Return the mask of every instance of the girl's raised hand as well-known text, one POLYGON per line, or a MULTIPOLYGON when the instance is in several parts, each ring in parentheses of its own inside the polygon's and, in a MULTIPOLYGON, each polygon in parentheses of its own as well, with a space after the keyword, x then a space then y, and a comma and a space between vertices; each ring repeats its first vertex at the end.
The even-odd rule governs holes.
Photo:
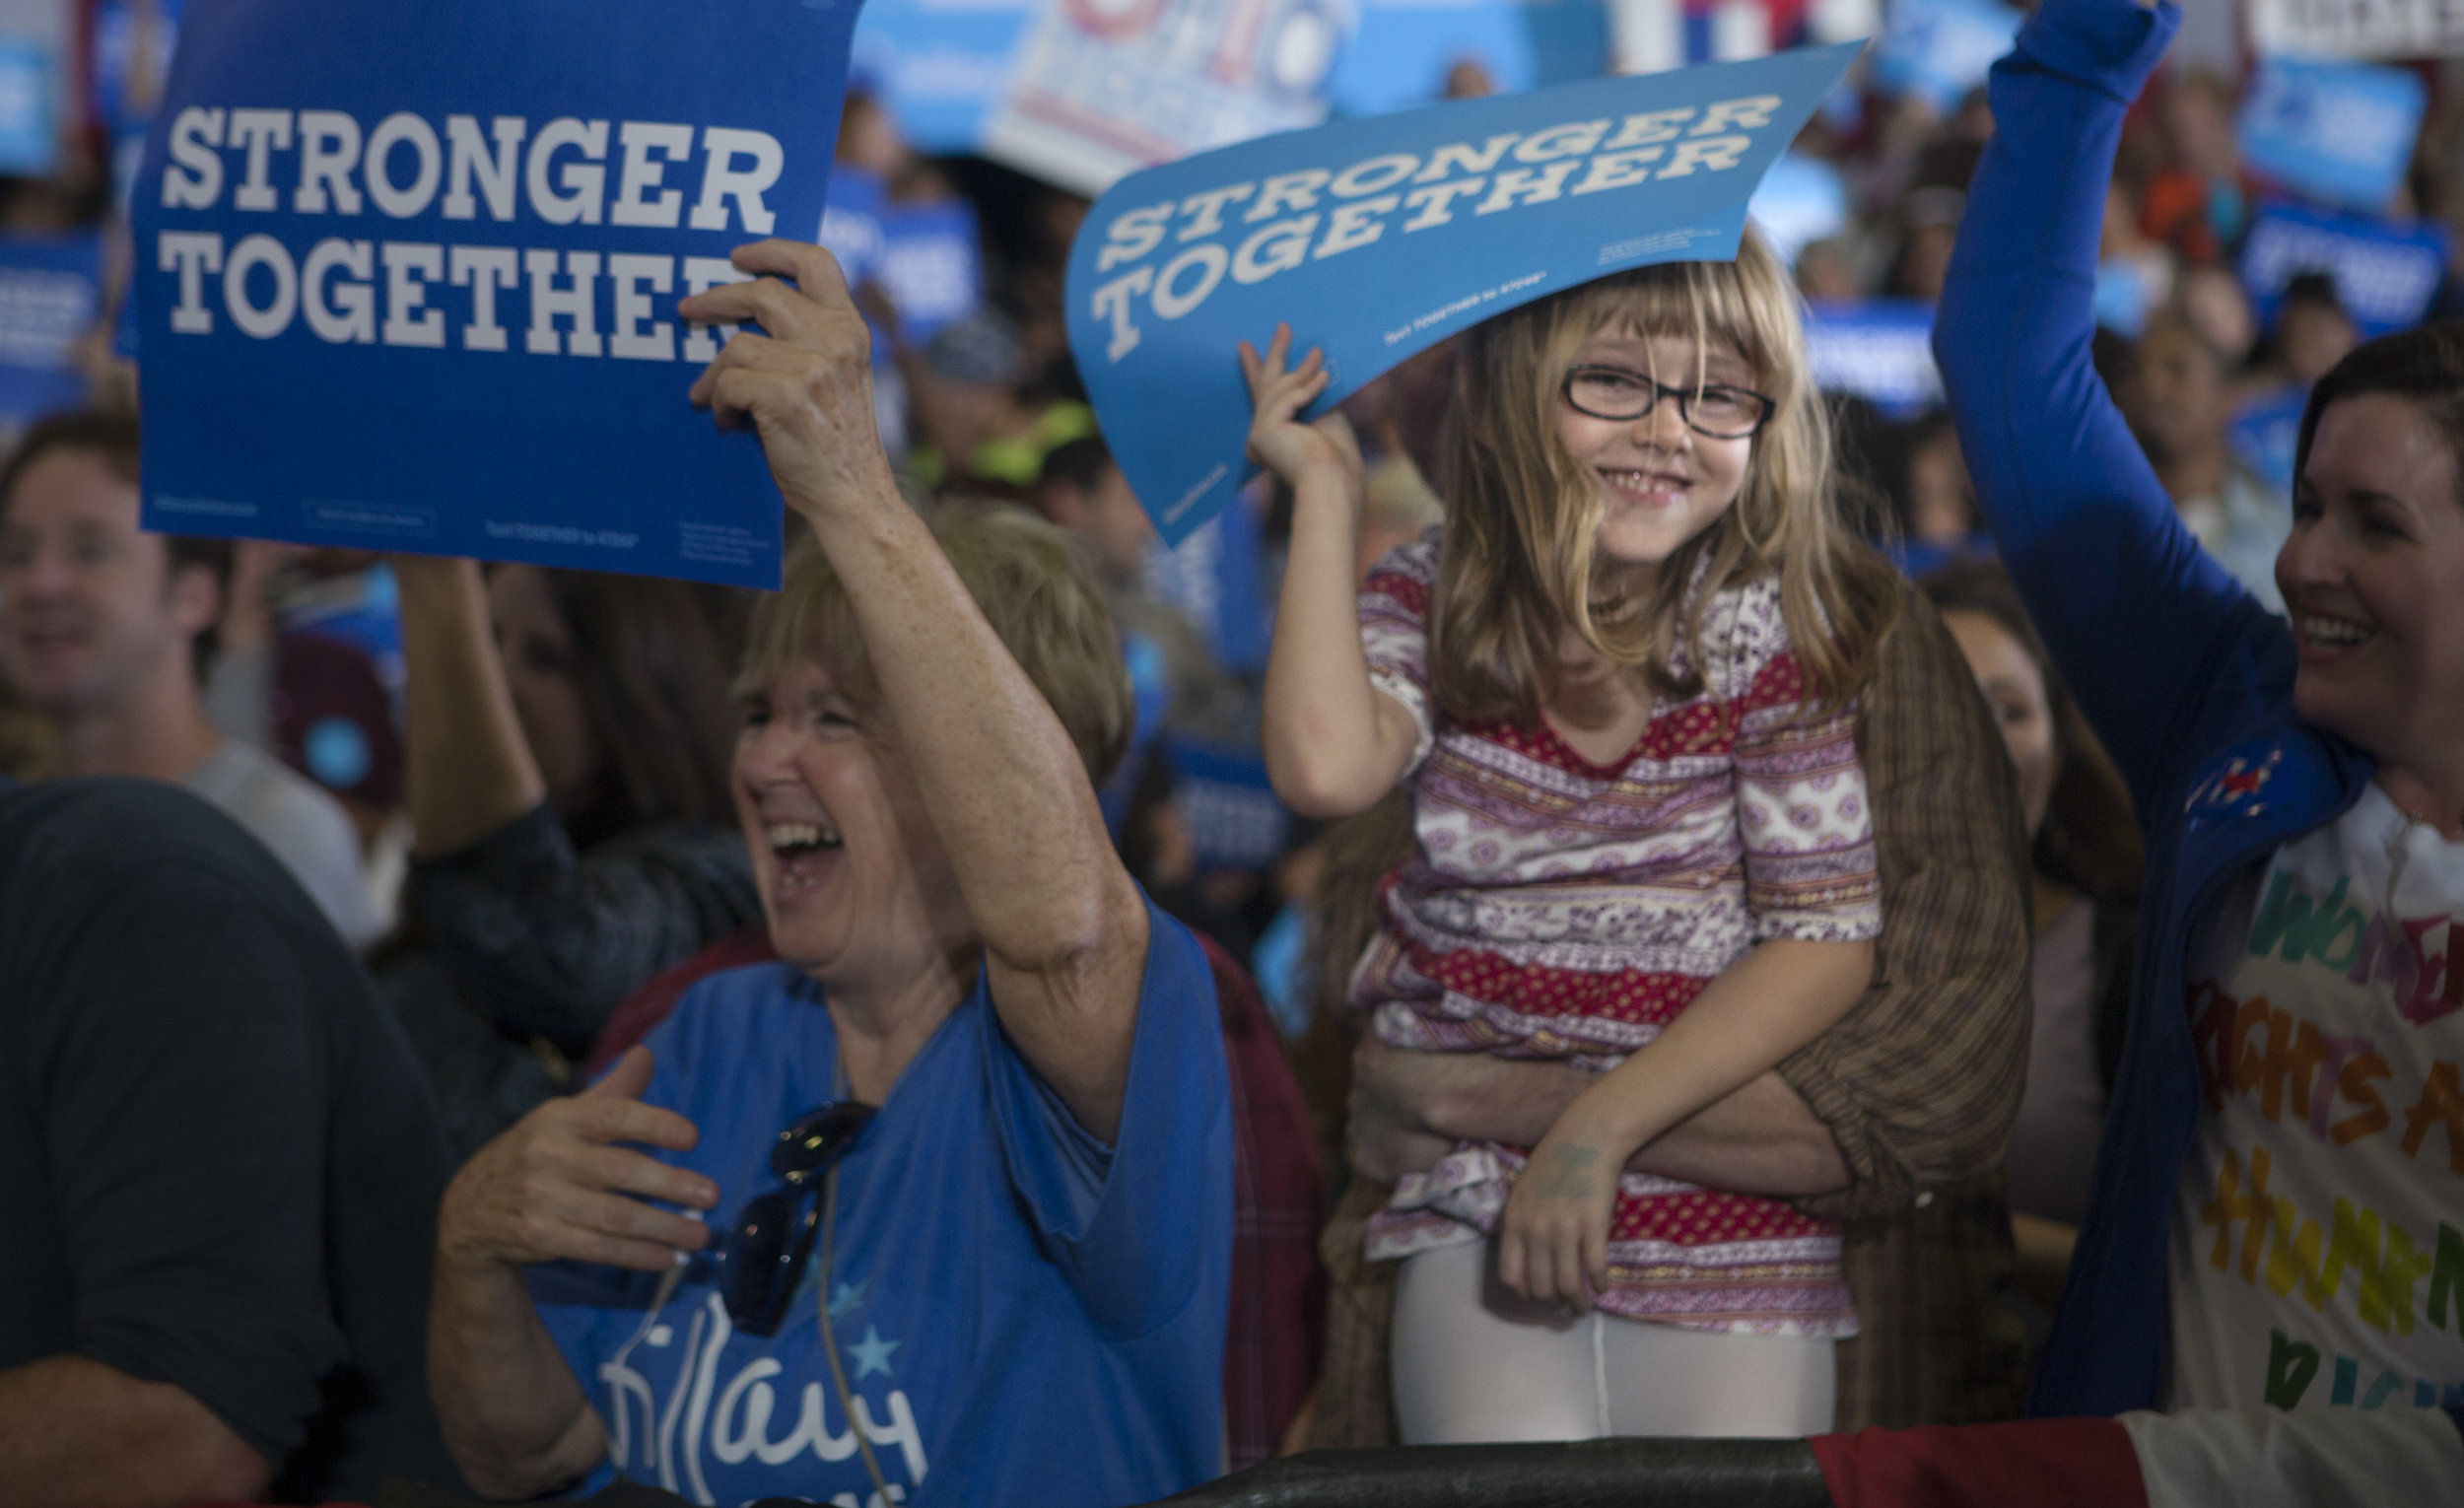
POLYGON ((1498 1275, 1505 1286, 1536 1301, 1563 1303, 1580 1313, 1590 1309, 1594 1294, 1607 1285, 1608 1274, 1608 1238, 1623 1157, 1585 1138, 1565 1136, 1562 1122, 1534 1150, 1525 1169, 1515 1181, 1498 1230, 1498 1275))
POLYGON ((1238 348, 1243 373, 1252 392, 1254 415, 1246 451, 1254 461, 1296 489, 1303 473, 1322 468, 1342 474, 1355 483, 1362 468, 1358 446, 1339 416, 1332 414, 1314 424, 1301 424, 1297 416, 1325 390, 1331 378, 1321 351, 1314 348, 1295 366, 1285 369, 1293 338, 1288 324, 1280 324, 1263 357, 1244 339, 1238 348))

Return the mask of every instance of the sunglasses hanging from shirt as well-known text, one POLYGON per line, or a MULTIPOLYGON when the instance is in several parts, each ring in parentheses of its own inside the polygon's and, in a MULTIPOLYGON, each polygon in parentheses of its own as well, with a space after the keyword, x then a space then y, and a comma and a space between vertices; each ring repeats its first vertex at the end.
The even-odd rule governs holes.
POLYGON ((726 1238, 720 1297, 736 1331, 766 1337, 778 1334, 829 1210, 826 1187, 838 1164, 875 1114, 875 1106, 841 1099, 809 1112, 781 1132, 770 1153, 771 1171, 787 1185, 745 1202, 726 1238))

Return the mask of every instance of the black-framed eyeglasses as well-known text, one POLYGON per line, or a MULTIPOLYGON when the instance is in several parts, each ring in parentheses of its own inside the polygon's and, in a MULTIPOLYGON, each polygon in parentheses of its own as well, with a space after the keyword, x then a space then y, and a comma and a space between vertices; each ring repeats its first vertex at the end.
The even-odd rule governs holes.
POLYGON ((877 1110, 870 1105, 854 1100, 833 1102, 808 1113, 781 1132, 770 1153, 771 1170, 787 1186, 749 1200, 739 1212, 727 1238, 720 1296, 735 1330, 760 1337, 773 1337, 784 1320, 813 1250, 822 1211, 818 1195, 831 1168, 846 1154, 877 1110))
POLYGON ((1624 368, 1578 364, 1568 370, 1560 392, 1574 410, 1592 417, 1618 422, 1636 421, 1650 414, 1664 398, 1676 401, 1681 419, 1694 431, 1714 439, 1745 439, 1756 435, 1777 407, 1772 397, 1729 384, 1672 385, 1624 368))

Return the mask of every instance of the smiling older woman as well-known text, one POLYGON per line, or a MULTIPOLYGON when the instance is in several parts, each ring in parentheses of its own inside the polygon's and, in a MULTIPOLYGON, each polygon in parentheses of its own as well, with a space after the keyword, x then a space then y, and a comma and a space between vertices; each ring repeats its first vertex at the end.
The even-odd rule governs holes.
POLYGON ((1161 1497, 1216 1474, 1231 1202, 1229 1094, 1210 974, 1191 934, 1150 907, 1112 853, 1093 790, 1128 737, 1130 694, 1094 582, 1061 534, 1022 514, 955 511, 926 523, 900 499, 873 436, 864 330, 826 252, 777 240, 740 249, 737 266, 760 277, 688 302, 686 318, 762 326, 733 340, 692 389, 724 425, 758 428, 776 481, 810 532, 753 625, 734 793, 780 961, 710 978, 587 1094, 542 1106, 479 1153, 449 1190, 441 1219, 430 1373, 450 1446, 481 1491, 521 1498, 631 1474, 711 1503, 783 1496, 841 1502, 1095 1504, 1161 1497))

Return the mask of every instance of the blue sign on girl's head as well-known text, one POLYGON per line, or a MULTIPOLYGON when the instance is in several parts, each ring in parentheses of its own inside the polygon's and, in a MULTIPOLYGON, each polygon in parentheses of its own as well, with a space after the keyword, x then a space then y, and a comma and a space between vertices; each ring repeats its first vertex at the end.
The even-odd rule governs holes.
POLYGON ((1406 357, 1492 315, 1618 270, 1667 261, 1734 257, 1753 189, 1857 52, 1851 44, 1449 104, 1265 138, 1129 175, 1096 203, 1070 255, 1068 301, 1071 349, 1115 455, 1166 542, 1176 544, 1226 506, 1250 471, 1242 455, 1251 402, 1234 354, 1241 339, 1263 346, 1279 321, 1292 324, 1298 348, 1323 347, 1335 377, 1322 403, 1335 403, 1406 357))

